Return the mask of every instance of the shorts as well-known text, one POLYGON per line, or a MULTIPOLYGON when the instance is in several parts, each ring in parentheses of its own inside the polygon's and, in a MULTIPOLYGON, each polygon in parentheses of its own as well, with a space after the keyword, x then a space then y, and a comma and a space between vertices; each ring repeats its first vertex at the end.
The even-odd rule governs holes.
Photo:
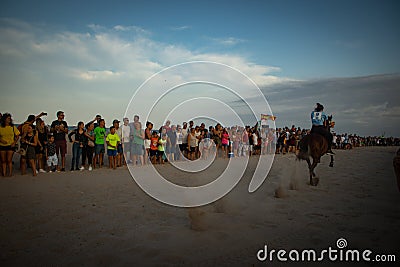
POLYGON ((136 155, 143 155, 143 145, 141 144, 132 143, 131 146, 131 154, 136 155))
POLYGON ((158 154, 158 150, 150 150, 150 157, 153 157, 156 156, 156 158, 158 154))
POLYGON ((11 145, 7 146, 0 146, 0 151, 9 151, 14 150, 12 146, 11 148, 11 145))
POLYGON ((53 155, 48 157, 47 162, 47 164, 50 168, 52 165, 53 164, 55 166, 59 165, 58 164, 58 158, 56 154, 53 155))
POLYGON ((217 146, 221 146, 222 142, 223 141, 219 138, 214 138, 214 141, 217 146))
POLYGON ((95 144, 95 155, 102 154, 106 153, 105 152, 105 149, 104 144, 95 144))
POLYGON ((187 143, 185 144, 179 144, 180 151, 183 152, 185 151, 187 147, 187 143))
POLYGON ((113 156, 117 156, 117 150, 115 149, 107 149, 107 154, 109 157, 113 156))
POLYGON ((144 145, 145 149, 149 149, 150 147, 151 140, 149 139, 145 139, 144 141, 144 145))
POLYGON ((130 142, 124 142, 123 145, 123 151, 128 152, 130 152, 130 148, 131 146, 130 142))
POLYGON ((122 144, 118 144, 117 147, 117 152, 118 154, 122 154, 123 153, 123 149, 122 144))
POLYGON ((61 154, 62 157, 66 157, 65 156, 67 152, 67 147, 66 140, 57 140, 55 141, 56 149, 56 155, 61 154))
POLYGON ((196 151, 196 147, 189 147, 188 150, 189 153, 194 153, 196 151))
POLYGON ((176 146, 167 146, 166 151, 167 149, 166 153, 169 154, 176 153, 176 146))
POLYGON ((28 146, 27 150, 26 151, 26 156, 25 156, 27 160, 36 160, 36 158, 35 147, 31 146, 28 146))
POLYGON ((228 144, 222 144, 222 147, 228 147, 228 144))

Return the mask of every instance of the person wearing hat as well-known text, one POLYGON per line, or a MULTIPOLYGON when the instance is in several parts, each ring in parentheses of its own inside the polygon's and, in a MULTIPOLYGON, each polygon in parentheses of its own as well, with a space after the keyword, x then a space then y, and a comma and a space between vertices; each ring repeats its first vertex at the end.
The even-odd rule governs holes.
POLYGON ((120 141, 117 146, 117 151, 116 162, 117 167, 121 167, 123 164, 122 165, 123 153, 123 148, 121 140, 122 140, 122 129, 120 126, 120 121, 116 119, 113 120, 113 125, 115 129, 115 132, 118 136, 120 140, 120 141))
POLYGON ((317 103, 315 107, 314 111, 311 112, 311 116, 312 126, 311 133, 316 133, 320 134, 325 137, 328 142, 328 149, 327 153, 328 155, 332 155, 334 154, 331 149, 333 139, 333 135, 326 129, 325 124, 325 120, 326 122, 328 118, 327 116, 324 112, 324 107, 321 103, 317 103))

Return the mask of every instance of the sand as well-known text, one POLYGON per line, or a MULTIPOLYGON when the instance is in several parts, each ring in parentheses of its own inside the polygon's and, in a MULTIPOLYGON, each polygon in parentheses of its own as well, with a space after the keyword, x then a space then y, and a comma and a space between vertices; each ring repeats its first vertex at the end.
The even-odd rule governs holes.
MULTIPOLYGON (((336 247, 337 238, 346 238, 349 248, 370 249, 375 253, 394 254, 399 262, 400 227, 400 198, 392 165, 396 147, 370 147, 336 152, 335 168, 328 168, 329 157, 325 156, 315 170, 321 181, 317 187, 308 186, 308 174, 305 162, 297 162, 294 155, 277 155, 267 179, 257 191, 251 194, 247 191, 251 176, 251 167, 257 163, 257 157, 251 158, 248 169, 239 184, 221 200, 201 208, 177 208, 160 203, 143 192, 132 179, 127 169, 110 170, 105 168, 92 171, 39 174, 36 178, 29 175, 21 176, 16 169, 14 178, 0 178, 0 254, 2 266, 266 266, 272 263, 257 261, 256 253, 266 245, 271 249, 295 249, 336 247)), ((166 164, 157 168, 179 183, 189 178, 176 171, 172 166, 166 164)), ((218 159, 215 164, 222 166, 226 165, 226 160, 218 159)), ((286 266, 275 259, 271 266, 286 266)))

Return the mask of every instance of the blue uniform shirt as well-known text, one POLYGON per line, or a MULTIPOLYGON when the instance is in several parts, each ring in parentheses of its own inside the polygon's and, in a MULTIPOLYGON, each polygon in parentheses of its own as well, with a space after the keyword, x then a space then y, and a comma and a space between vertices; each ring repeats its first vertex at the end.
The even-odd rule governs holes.
POLYGON ((328 119, 327 118, 326 114, 322 111, 320 112, 312 111, 311 114, 312 125, 314 125, 319 126, 324 125, 324 121, 328 119))

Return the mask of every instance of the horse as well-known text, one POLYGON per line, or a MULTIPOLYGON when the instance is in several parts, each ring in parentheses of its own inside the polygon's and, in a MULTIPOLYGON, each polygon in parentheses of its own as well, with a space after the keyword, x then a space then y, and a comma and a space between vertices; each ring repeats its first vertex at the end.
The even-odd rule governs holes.
MULTIPOLYGON (((310 181, 310 185, 314 186, 318 186, 319 179, 315 174, 314 170, 318 163, 320 163, 320 158, 327 153, 328 147, 328 140, 323 136, 317 133, 312 133, 307 135, 301 139, 299 144, 300 150, 297 156, 297 160, 306 160, 309 169, 310 181), (310 157, 314 160, 311 164, 310 157)), ((332 116, 328 116, 328 120, 325 122, 324 126, 328 131, 335 126, 332 120, 332 116)), ((332 167, 334 166, 334 159, 332 154, 331 159, 329 166, 332 167)))

